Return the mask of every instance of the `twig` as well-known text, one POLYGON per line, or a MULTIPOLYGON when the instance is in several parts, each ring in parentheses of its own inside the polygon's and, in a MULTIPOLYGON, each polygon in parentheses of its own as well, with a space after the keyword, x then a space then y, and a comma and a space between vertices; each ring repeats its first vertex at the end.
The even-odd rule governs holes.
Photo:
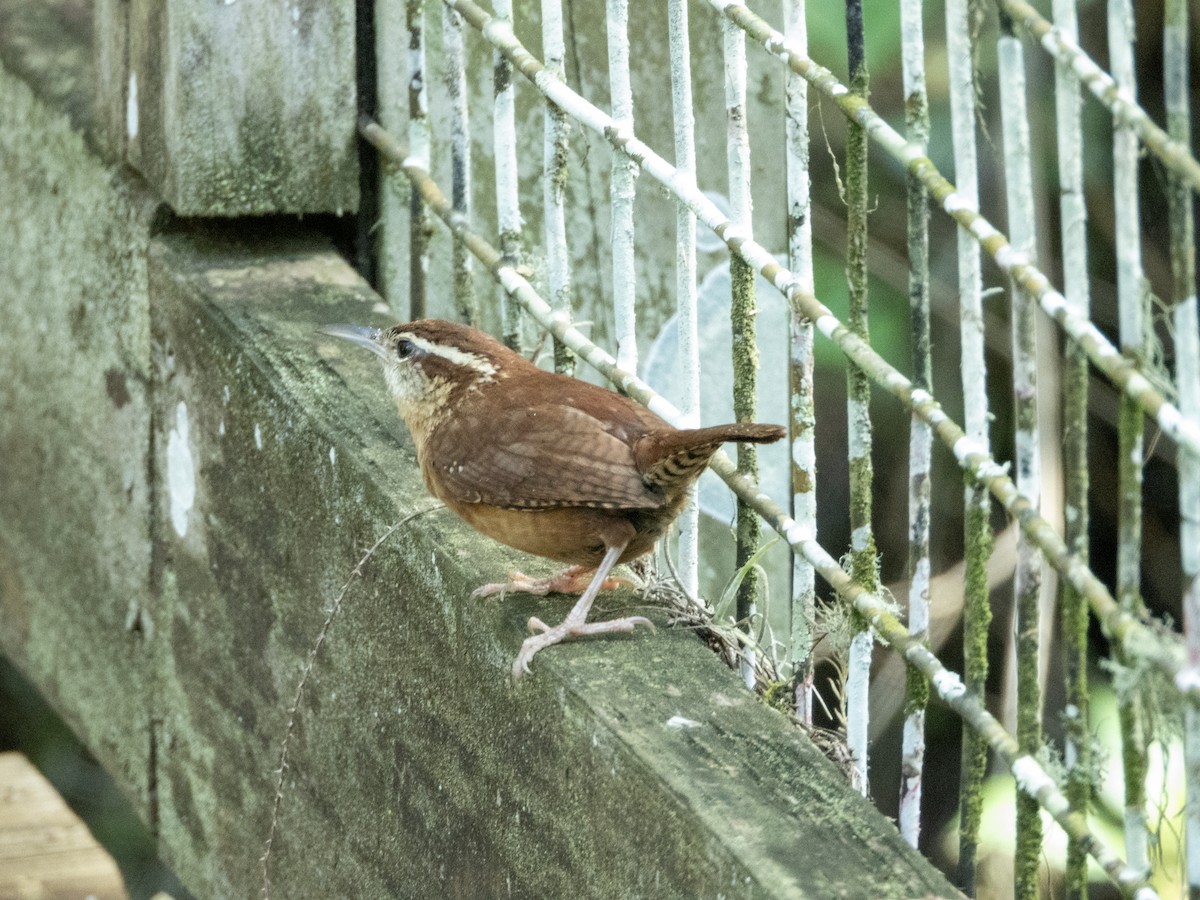
POLYGON ((269 900, 270 884, 268 866, 283 796, 283 784, 286 771, 289 745, 306 682, 313 668, 316 657, 342 604, 354 579, 362 576, 365 564, 375 552, 392 534, 411 521, 427 513, 445 507, 441 502, 410 514, 388 528, 363 555, 353 569, 339 592, 310 649, 296 686, 293 700, 288 710, 288 719, 280 749, 270 826, 260 861, 262 874, 262 900, 269 900))

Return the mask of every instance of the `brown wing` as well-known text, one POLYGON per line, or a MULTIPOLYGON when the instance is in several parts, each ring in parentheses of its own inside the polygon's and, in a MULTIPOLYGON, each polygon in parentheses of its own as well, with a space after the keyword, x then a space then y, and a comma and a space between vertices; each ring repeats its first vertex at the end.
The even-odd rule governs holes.
POLYGON ((446 420, 430 436, 430 459, 437 461, 441 483, 458 501, 517 509, 584 507, 615 509, 657 508, 664 503, 661 491, 646 484, 639 473, 630 446, 606 431, 601 421, 572 406, 554 405, 507 407, 490 406, 486 428, 467 415, 446 420))

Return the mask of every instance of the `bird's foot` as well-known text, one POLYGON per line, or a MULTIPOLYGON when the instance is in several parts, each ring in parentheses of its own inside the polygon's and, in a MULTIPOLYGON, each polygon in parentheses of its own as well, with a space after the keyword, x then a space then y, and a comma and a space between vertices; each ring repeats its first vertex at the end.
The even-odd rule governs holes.
MULTIPOLYGON (((541 596, 552 593, 580 594, 587 588, 596 569, 582 566, 571 566, 554 576, 547 578, 532 578, 516 571, 509 573, 507 582, 485 584, 473 591, 470 598, 484 597, 499 593, 517 592, 541 596)), ((619 577, 607 577, 599 588, 603 590, 613 590, 623 586, 634 586, 632 581, 619 577)))
POLYGON ((589 623, 567 619, 555 626, 549 626, 537 617, 530 617, 529 630, 538 632, 525 640, 513 665, 513 680, 517 681, 530 671, 529 665, 534 655, 543 649, 573 638, 602 634, 633 632, 638 625, 646 626, 653 634, 657 629, 650 620, 642 616, 630 616, 607 621, 589 623))

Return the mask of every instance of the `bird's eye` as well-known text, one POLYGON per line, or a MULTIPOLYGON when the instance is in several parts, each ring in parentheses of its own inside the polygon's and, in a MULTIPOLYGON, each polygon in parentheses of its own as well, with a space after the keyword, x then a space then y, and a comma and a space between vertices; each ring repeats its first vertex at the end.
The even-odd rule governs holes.
POLYGON ((412 356, 416 353, 417 349, 415 345, 412 341, 405 339, 400 339, 396 345, 396 354, 401 359, 406 359, 412 356))

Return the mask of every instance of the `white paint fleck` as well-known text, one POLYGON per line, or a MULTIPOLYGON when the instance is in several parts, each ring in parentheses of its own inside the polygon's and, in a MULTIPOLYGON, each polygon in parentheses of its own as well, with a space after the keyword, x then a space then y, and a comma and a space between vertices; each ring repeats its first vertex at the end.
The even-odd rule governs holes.
POLYGON ((815 532, 812 522, 806 522, 802 523, 790 520, 785 520, 784 534, 785 538, 793 548, 797 548, 801 544, 813 540, 815 536, 815 532))
POLYGON ((947 701, 954 701, 966 694, 966 686, 954 672, 944 669, 940 669, 934 675, 932 681, 937 693, 947 701))
POLYGON ((1041 297, 1041 302, 1046 313, 1052 317, 1056 317, 1061 310, 1068 309, 1068 305, 1064 296, 1056 290, 1051 289, 1044 291, 1041 297))
POLYGON ((223 389, 223 404, 227 407, 229 405, 231 397, 230 387, 226 384, 223 389))
POLYGON ((167 447, 167 484, 170 503, 170 513, 173 527, 180 537, 184 537, 187 531, 189 514, 194 505, 196 492, 195 477, 195 467, 188 440, 189 427, 186 403, 180 401, 176 409, 176 422, 169 435, 167 447))
POLYGON ((666 721, 666 727, 677 730, 688 729, 701 727, 701 723, 679 715, 675 715, 666 721))
POLYGON ((220 436, 224 436, 226 432, 226 428, 224 419, 220 419, 218 427, 218 433, 220 436))
POLYGON ((810 440, 797 440, 792 443, 792 460, 797 466, 806 471, 812 471, 815 467, 815 448, 814 443, 810 440))
POLYGON ((261 427, 256 422, 254 430, 254 440, 257 449, 262 450, 263 448, 263 441, 261 427))
POLYGON ((981 243, 1001 234, 991 223, 981 217, 977 217, 970 225, 970 230, 981 243))
POLYGON ((136 70, 130 73, 127 101, 127 135, 130 140, 136 139, 138 135, 139 120, 138 115, 138 100, 137 77, 136 70))
POLYGON ((852 531, 851 538, 851 548, 856 552, 865 550, 868 548, 872 532, 870 526, 861 526, 852 531))
POLYGON ((749 233, 744 229, 735 224, 730 224, 724 229, 723 238, 727 245, 736 242, 746 242, 750 237, 749 233))
POLYGON ((1175 676, 1175 682, 1178 689, 1185 693, 1190 693, 1200 688, 1200 667, 1191 667, 1180 670, 1175 676))
POLYGON ((964 211, 973 211, 971 205, 965 196, 956 191, 948 194, 943 202, 943 208, 948 214, 953 215, 957 212, 964 211))
POLYGON ((955 441, 951 449, 954 455, 960 464, 966 464, 969 457, 973 454, 983 454, 984 451, 980 443, 967 436, 964 436, 955 441))
POLYGON ((660 396, 656 396, 652 397, 647 405, 648 409, 663 418, 668 420, 679 416, 679 410, 672 404, 660 396))
POLYGON ((851 460, 866 458, 869 454, 869 440, 870 436, 869 427, 869 413, 868 404, 856 399, 850 399, 847 403, 848 417, 850 424, 848 439, 848 455, 851 460))
POLYGON ((1010 245, 1006 245, 999 248, 994 255, 996 263, 1006 272, 1018 265, 1023 265, 1027 263, 1026 255, 1014 249, 1010 245))
POLYGON ((1045 774, 1035 760, 1028 754, 1015 759, 1011 766, 1013 774, 1020 789, 1027 793, 1036 795, 1037 788, 1043 781, 1045 774))
POLYGON ((331 465, 336 466, 336 458, 337 456, 335 447, 331 446, 329 452, 329 457, 331 465))
POLYGON ((826 337, 832 339, 835 332, 840 325, 839 319, 830 314, 822 314, 815 322, 817 329, 826 337))

